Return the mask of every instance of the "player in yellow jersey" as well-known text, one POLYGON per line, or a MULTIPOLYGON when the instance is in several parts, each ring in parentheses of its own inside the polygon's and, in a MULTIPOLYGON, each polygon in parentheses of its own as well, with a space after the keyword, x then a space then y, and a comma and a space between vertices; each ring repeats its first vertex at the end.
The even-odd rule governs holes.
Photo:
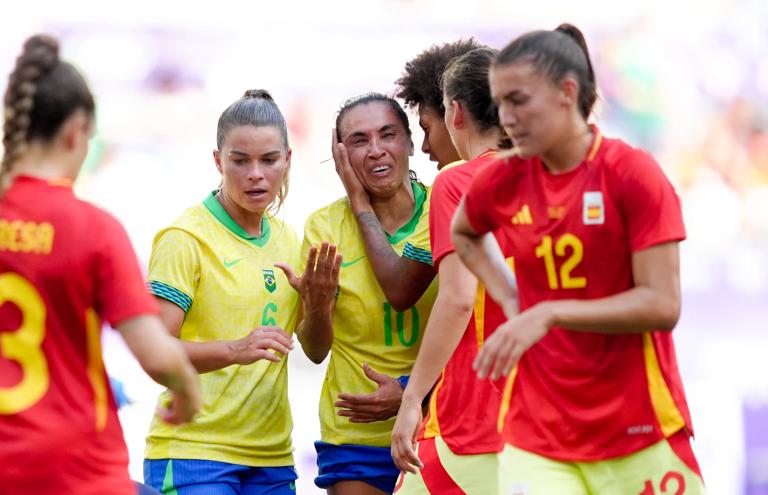
MULTIPOLYGON (((145 482, 168 494, 189 495, 202 493, 220 495, 294 494, 296 477, 290 435, 292 423, 287 396, 287 355, 292 347, 292 334, 297 318, 298 296, 274 265, 278 262, 299 263, 299 243, 292 228, 270 215, 286 198, 291 155, 285 119, 267 91, 253 89, 226 109, 219 118, 214 161, 223 179, 220 187, 155 237, 149 270, 150 288, 160 303, 162 319, 173 334, 180 338, 200 375, 203 399, 201 412, 190 425, 174 429, 154 420, 151 426, 145 456, 145 482)), ((317 270, 312 275, 327 278, 326 287, 335 287, 330 271, 317 270)), ((333 300, 334 289, 328 289, 327 300, 333 300)), ((159 400, 162 405, 168 397, 164 392, 159 400)))
POLYGON ((314 362, 321 363, 330 351, 331 356, 320 399, 321 441, 316 442, 319 472, 316 484, 334 495, 375 495, 392 492, 399 470, 394 466, 389 451, 391 429, 395 419, 383 421, 367 416, 365 406, 357 407, 353 413, 347 399, 371 393, 383 382, 401 388, 394 379, 410 372, 435 295, 436 287, 429 248, 427 189, 409 174, 408 161, 413 149, 407 117, 397 101, 380 94, 369 94, 348 101, 338 113, 333 157, 349 195, 313 213, 306 222, 303 253, 311 252, 310 247, 324 241, 335 243, 342 258, 337 299, 308 325, 306 320, 298 332, 305 354, 314 362))

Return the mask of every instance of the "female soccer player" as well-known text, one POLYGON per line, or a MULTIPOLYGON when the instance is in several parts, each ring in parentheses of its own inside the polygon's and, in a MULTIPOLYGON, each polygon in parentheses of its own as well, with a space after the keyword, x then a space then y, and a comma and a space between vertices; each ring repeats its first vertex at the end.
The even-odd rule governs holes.
POLYGON ((448 63, 455 58, 482 46, 471 38, 440 45, 435 45, 422 52, 413 59, 406 63, 403 74, 395 83, 397 90, 397 97, 403 99, 407 107, 416 108, 419 118, 419 125, 425 134, 421 149, 441 169, 451 163, 459 160, 459 156, 451 141, 444 119, 446 109, 443 104, 443 94, 440 87, 439 81, 448 63))
POLYGON ((690 445, 691 423, 674 354, 671 332, 679 317, 680 303, 678 244, 685 236, 679 198, 652 156, 619 140, 603 137, 597 128, 586 123, 596 98, 595 77, 583 37, 578 28, 565 24, 552 31, 533 31, 513 41, 498 54, 490 73, 491 92, 499 108, 500 121, 518 149, 520 156, 494 163, 477 174, 453 221, 453 238, 458 254, 503 308, 508 319, 487 342, 475 363, 480 377, 508 375, 499 417, 506 445, 501 460, 500 493, 550 494, 623 493, 702 493, 702 481, 690 445), (521 313, 516 314, 516 282, 490 232, 502 229, 514 259, 521 313))
POLYGON ((489 494, 497 492, 497 454, 503 446, 497 428, 497 414, 501 397, 499 390, 488 379, 477 383, 472 372, 472 363, 484 341, 503 320, 503 313, 478 285, 477 280, 460 261, 450 240, 450 222, 461 198, 478 170, 495 159, 495 150, 511 144, 500 126, 488 85, 488 71, 497 51, 489 48, 477 48, 451 61, 442 76, 446 127, 459 155, 466 162, 442 168, 433 186, 430 207, 430 234, 433 259, 439 275, 439 292, 425 332, 425 336, 404 395, 392 435, 392 456, 397 466, 406 473, 397 494, 489 494), (430 400, 428 417, 420 432, 423 399, 437 381, 430 400), (418 432, 418 457, 413 449, 418 432))
POLYGON ((313 362, 321 363, 330 351, 331 356, 320 399, 321 440, 315 443, 318 454, 319 475, 315 483, 335 495, 392 493, 399 471, 392 461, 389 448, 394 419, 379 421, 362 413, 347 413, 351 404, 338 398, 340 392, 364 394, 373 392, 377 385, 369 376, 390 380, 410 372, 436 292, 429 248, 427 191, 424 186, 410 177, 408 164, 413 148, 406 114, 396 100, 375 93, 348 100, 337 115, 334 156, 350 197, 343 198, 312 214, 305 224, 304 250, 323 241, 333 242, 343 256, 337 298, 317 320, 325 323, 309 329, 306 324, 299 334, 304 351, 313 362), (399 274, 399 280, 390 280, 392 288, 400 287, 400 298, 394 299, 387 291, 381 279, 399 274), (383 247, 369 244, 375 236, 365 237, 363 229, 375 230, 388 241, 383 247), (402 271, 386 274, 386 265, 402 271), (367 365, 379 371, 381 375, 372 375, 367 365))
POLYGON ((157 315, 157 306, 147 292, 137 260, 124 229, 111 215, 75 197, 71 188, 88 150, 95 109, 92 95, 81 75, 69 64, 60 60, 58 40, 41 34, 28 39, 11 75, 5 95, 4 150, 0 180, 6 188, 0 198, 0 446, 0 491, 7 495, 48 494, 135 494, 137 489, 128 477, 128 455, 102 360, 100 341, 102 319, 118 329, 144 369, 160 383, 168 387, 172 395, 169 408, 159 410, 162 419, 176 424, 190 420, 200 403, 196 374, 180 345, 166 333, 157 315))
MULTIPOLYGON (((291 335, 297 318, 298 296, 275 267, 276 262, 299 263, 299 245, 293 229, 269 214, 280 206, 286 197, 291 156, 284 117, 268 92, 252 89, 222 112, 218 122, 217 148, 212 154, 223 183, 202 202, 190 208, 169 227, 156 234, 149 269, 150 288, 159 301, 162 318, 173 335, 178 336, 202 379, 203 409, 191 424, 173 429, 157 421, 152 423, 147 442, 144 470, 146 483, 169 494, 293 494, 295 490, 291 438, 292 421, 287 396, 287 355, 292 347, 291 335)), ((330 304, 337 284, 331 278, 331 271, 319 269, 306 275, 307 286, 325 282, 325 300, 319 299, 320 304, 330 304)), ((319 257, 323 263, 328 254, 327 245, 319 257)))

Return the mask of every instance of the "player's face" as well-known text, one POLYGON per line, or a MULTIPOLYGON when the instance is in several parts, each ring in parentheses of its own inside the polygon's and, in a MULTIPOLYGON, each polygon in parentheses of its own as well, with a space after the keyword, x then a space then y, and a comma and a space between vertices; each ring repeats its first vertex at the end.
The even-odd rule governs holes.
POLYGON ((424 140, 421 148, 422 152, 429 155, 430 161, 438 162, 438 170, 446 165, 459 159, 459 157, 454 147, 444 121, 438 110, 433 107, 428 105, 421 104, 418 106, 419 124, 424 133, 424 140))
POLYGON ((217 167, 223 178, 223 187, 230 199, 245 211, 262 214, 275 198, 290 165, 291 149, 286 150, 280 130, 272 126, 258 126, 236 126, 227 132, 221 149, 213 152, 217 167))
POLYGON ((413 146, 405 128, 394 110, 389 104, 382 102, 371 102, 353 107, 344 115, 340 125, 342 142, 345 146, 352 166, 367 192, 375 197, 387 198, 396 192, 408 177, 409 158, 413 153, 413 146))
POLYGON ((573 101, 565 97, 564 92, 545 75, 538 71, 530 62, 520 61, 505 65, 493 65, 490 71, 489 78, 492 97, 498 108, 500 123, 523 157, 529 157, 545 154, 556 145, 565 125, 568 121, 573 101))

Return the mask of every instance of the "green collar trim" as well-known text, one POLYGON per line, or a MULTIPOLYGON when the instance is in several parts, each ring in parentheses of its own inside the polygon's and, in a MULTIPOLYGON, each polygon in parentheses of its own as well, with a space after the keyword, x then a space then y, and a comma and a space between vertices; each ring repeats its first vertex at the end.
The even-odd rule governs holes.
POLYGON ((387 233, 387 237, 391 245, 397 244, 412 234, 415 230, 421 218, 426 197, 426 190, 424 186, 413 180, 411 180, 411 184, 415 201, 413 214, 411 218, 406 224, 399 228, 397 232, 393 235, 387 233))
POLYGON ((222 224, 236 235, 257 246, 262 247, 266 244, 270 237, 271 231, 270 224, 265 215, 262 217, 261 232, 261 236, 251 236, 234 220, 215 197, 217 191, 213 191, 202 203, 210 213, 222 224))

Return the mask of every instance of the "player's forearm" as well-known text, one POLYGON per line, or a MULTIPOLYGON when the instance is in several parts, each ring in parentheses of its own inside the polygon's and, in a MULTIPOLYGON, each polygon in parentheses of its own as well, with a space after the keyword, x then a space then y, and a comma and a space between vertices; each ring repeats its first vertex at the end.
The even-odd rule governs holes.
POLYGON ((235 352, 231 341, 224 341, 193 342, 182 340, 178 340, 198 373, 204 373, 225 368, 236 363, 235 352))
POLYGON ((398 255, 391 245, 381 224, 373 211, 364 211, 356 215, 357 222, 363 236, 369 263, 380 286, 387 300, 396 311, 403 311, 413 306, 423 294, 434 276, 433 270, 430 278, 419 274, 410 272, 410 263, 418 263, 398 255))
POLYGON ((583 331, 612 334, 640 333, 654 330, 671 331, 677 323, 680 312, 680 298, 646 287, 636 287, 627 291, 608 297, 589 300, 571 300, 549 301, 539 304, 550 316, 551 326, 583 331))
POLYGON ((403 402, 409 402, 420 404, 435 384, 442 370, 445 366, 461 340, 473 311, 473 299, 471 295, 469 297, 446 290, 441 286, 440 291, 432 309, 425 331, 422 343, 403 396, 403 402))
POLYGON ((189 381, 193 379, 194 371, 184 350, 177 339, 169 335, 158 318, 154 316, 147 315, 131 319, 116 326, 126 343, 144 370, 152 379, 173 391, 181 391, 190 385, 189 381))
POLYGON ((303 318, 296 331, 299 341, 306 356, 314 363, 319 364, 323 361, 332 347, 333 339, 333 323, 332 310, 322 310, 324 311, 305 312, 303 318))
POLYGON ((476 236, 454 230, 451 235, 455 248, 465 266, 484 284, 487 292, 500 306, 509 319, 518 312, 517 293, 517 285, 513 274, 507 265, 497 241, 491 232, 481 236, 476 236))

